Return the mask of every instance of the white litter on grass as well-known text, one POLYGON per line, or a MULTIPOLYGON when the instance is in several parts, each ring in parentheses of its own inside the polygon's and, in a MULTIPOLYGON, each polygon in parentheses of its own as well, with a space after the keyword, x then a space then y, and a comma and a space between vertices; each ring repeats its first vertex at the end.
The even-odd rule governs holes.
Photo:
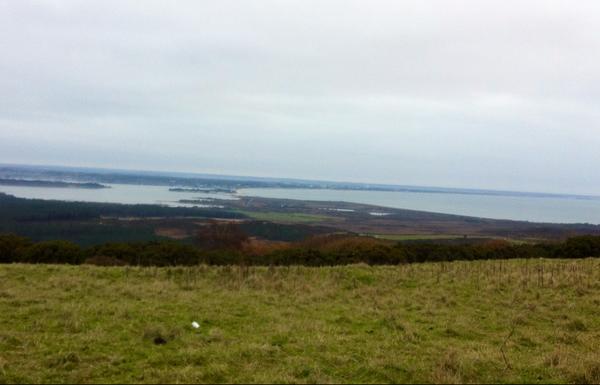
POLYGON ((192 323, 192 327, 196 329, 197 329, 201 326, 195 321, 193 322, 192 323))

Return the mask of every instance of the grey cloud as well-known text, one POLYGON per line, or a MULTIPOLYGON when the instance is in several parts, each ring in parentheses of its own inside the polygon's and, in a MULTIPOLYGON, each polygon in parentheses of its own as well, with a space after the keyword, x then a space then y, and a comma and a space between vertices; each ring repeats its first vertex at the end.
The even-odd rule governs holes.
POLYGON ((0 64, 0 162, 48 163, 378 182, 584 193, 600 193, 593 165, 599 164, 600 129, 597 103, 600 96, 600 3, 593 1, 391 1, 189 1, 170 3, 159 1, 123 1, 81 2, 52 0, 3 2, 0 6, 0 49, 4 57, 0 64))

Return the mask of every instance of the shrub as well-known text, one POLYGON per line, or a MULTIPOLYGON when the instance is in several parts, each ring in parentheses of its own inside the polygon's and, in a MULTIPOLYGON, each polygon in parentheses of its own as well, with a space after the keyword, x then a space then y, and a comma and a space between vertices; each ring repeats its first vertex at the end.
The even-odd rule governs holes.
POLYGON ((194 246, 173 241, 126 243, 110 243, 83 250, 73 243, 65 241, 50 241, 33 244, 27 239, 13 235, 0 235, 0 263, 24 262, 29 263, 58 263, 75 264, 86 263, 100 265, 166 266, 207 264, 220 265, 291 265, 324 266, 364 263, 375 265, 391 265, 403 263, 467 260, 529 258, 581 258, 600 255, 600 237, 589 236, 572 238, 562 243, 547 243, 532 245, 516 245, 505 242, 453 245, 430 243, 399 243, 371 238, 343 235, 320 236, 301 242, 288 244, 284 247, 262 248, 259 253, 248 247, 248 242, 235 226, 213 224, 208 230, 212 242, 208 250, 201 250, 194 246))
POLYGON ((79 264, 83 262, 84 258, 84 254, 80 247, 73 243, 66 241, 47 241, 45 242, 38 243, 29 247, 22 253, 21 262, 32 263, 52 263, 75 264, 79 264))
POLYGON ((21 255, 25 249, 31 245, 31 241, 29 239, 21 237, 11 234, 5 235, 0 235, 0 263, 10 263, 18 261, 22 259, 21 255))

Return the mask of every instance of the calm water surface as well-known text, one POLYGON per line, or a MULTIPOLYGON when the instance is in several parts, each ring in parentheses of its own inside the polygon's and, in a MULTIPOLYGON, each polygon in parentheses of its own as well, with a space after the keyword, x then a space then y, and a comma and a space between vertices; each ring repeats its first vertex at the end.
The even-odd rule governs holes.
MULTIPOLYGON (((131 204, 159 204, 173 207, 198 206, 203 206, 198 204, 191 205, 177 202, 182 199, 208 199, 212 198, 223 199, 237 199, 230 194, 214 193, 182 192, 171 192, 168 186, 131 185, 117 184, 111 184, 111 188, 101 189, 54 188, 40 187, 8 186, 0 186, 0 191, 12 195, 23 198, 29 198, 53 200, 131 204)), ((210 206, 209 201, 206 206, 210 206)))
POLYGON ((475 195, 440 193, 393 192, 381 191, 319 190, 311 189, 278 189, 270 188, 260 189, 255 188, 238 190, 238 195, 272 198, 295 199, 321 201, 342 201, 405 209, 471 216, 499 219, 519 220, 537 222, 570 223, 583 223, 600 224, 600 198, 590 199, 542 197, 475 195))
MULTIPOLYGON (((547 197, 472 195, 445 193, 431 193, 333 190, 260 188, 240 189, 237 195, 287 199, 295 199, 321 201, 342 201, 387 207, 489 218, 561 223, 585 223, 600 224, 600 199, 587 199, 547 197)), ((87 189, 8 186, 0 186, 0 191, 19 197, 73 201, 118 203, 131 204, 158 204, 170 206, 191 206, 177 202, 181 199, 238 199, 235 195, 223 193, 171 192, 167 186, 127 185, 115 184, 109 189, 87 189)), ((205 204, 210 206, 210 201, 205 204)))

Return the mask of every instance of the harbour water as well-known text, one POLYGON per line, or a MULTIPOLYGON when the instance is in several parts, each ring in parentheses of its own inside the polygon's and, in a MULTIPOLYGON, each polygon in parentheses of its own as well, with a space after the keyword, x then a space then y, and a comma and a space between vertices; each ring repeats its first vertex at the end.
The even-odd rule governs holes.
POLYGON ((318 201, 342 201, 387 207, 489 218, 539 222, 564 223, 581 223, 600 224, 600 198, 579 198, 570 196, 558 197, 507 196, 498 195, 414 192, 357 190, 298 189, 254 188, 237 191, 239 195, 271 198, 296 199, 318 201))
POLYGON ((585 198, 569 196, 506 196, 500 195, 420 192, 357 190, 306 189, 294 188, 255 188, 241 189, 235 194, 226 193, 174 192, 167 186, 113 184, 107 189, 52 188, 42 187, 0 186, 0 191, 17 197, 73 201, 118 203, 131 204, 158 204, 170 206, 200 206, 213 207, 209 199, 237 199, 241 196, 337 202, 342 201, 387 207, 489 218, 558 223, 583 223, 600 224, 600 198, 585 198), (180 200, 207 200, 198 204, 181 203, 180 200))
POLYGON ((222 193, 184 192, 174 192, 170 191, 168 186, 135 185, 121 184, 109 184, 110 188, 98 189, 64 188, 42 187, 7 186, 0 186, 0 191, 17 197, 35 199, 112 203, 131 204, 156 204, 174 207, 183 206, 201 206, 211 207, 210 203, 202 204, 188 204, 179 202, 180 200, 225 199, 238 199, 230 194, 222 193))

